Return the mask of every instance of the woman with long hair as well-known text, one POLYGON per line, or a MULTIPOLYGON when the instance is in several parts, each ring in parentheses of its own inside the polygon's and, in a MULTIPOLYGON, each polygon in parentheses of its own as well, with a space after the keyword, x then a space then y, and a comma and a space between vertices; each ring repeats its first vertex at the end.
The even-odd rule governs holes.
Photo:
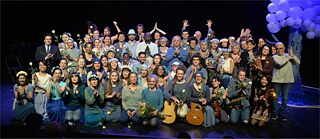
POLYGON ((87 71, 85 65, 85 59, 83 58, 79 58, 77 62, 78 63, 76 69, 76 70, 79 74, 81 80, 84 85, 87 86, 87 71))
POLYGON ((258 124, 259 127, 263 126, 267 123, 269 122, 271 115, 271 105, 276 96, 274 91, 275 90, 271 88, 271 79, 269 76, 263 75, 260 81, 259 87, 255 88, 254 94, 255 98, 254 96, 253 112, 251 118, 251 124, 253 125, 258 124))
POLYGON ((138 107, 138 101, 141 101, 143 88, 142 87, 138 85, 138 77, 137 73, 133 72, 132 71, 129 75, 129 84, 128 86, 124 86, 122 90, 122 104, 123 108, 119 121, 122 123, 127 123, 130 121, 134 123, 134 124, 138 124, 140 121, 140 120, 136 112, 136 111, 138 107))
POLYGON ((154 70, 153 74, 157 75, 158 80, 157 83, 157 88, 161 89, 161 91, 164 91, 167 85, 167 83, 168 77, 165 69, 164 66, 158 65, 157 65, 154 70))
POLYGON ((67 84, 61 80, 62 70, 62 69, 58 67, 54 67, 52 71, 52 76, 54 76, 50 79, 49 80, 46 92, 46 94, 49 99, 46 106, 48 114, 50 121, 56 121, 60 123, 63 123, 65 119, 65 107, 64 103, 61 98, 62 93, 64 92, 67 86, 67 84))
POLYGON ((120 81, 119 74, 117 71, 112 71, 110 74, 110 79, 108 80, 107 89, 106 89, 104 94, 105 100, 105 105, 103 109, 106 119, 107 122, 116 122, 119 120, 121 112, 121 102, 122 86, 120 81))
POLYGON ((85 86, 82 82, 81 78, 80 77, 79 72, 73 71, 72 73, 71 71, 71 76, 69 77, 69 81, 70 81, 67 86, 66 90, 62 95, 62 99, 64 100, 66 107, 65 119, 67 123, 71 126, 76 126, 81 120, 84 115, 85 96, 84 92, 86 87, 85 86))
POLYGON ((17 84, 14 85, 14 94, 15 98, 13 112, 14 110, 14 115, 15 119, 19 121, 24 122, 26 118, 29 114, 34 113, 35 111, 33 103, 33 88, 31 84, 29 83, 28 82, 27 77, 27 73, 24 71, 19 71, 16 75, 18 81, 17 84))
POLYGON ((129 73, 131 72, 131 68, 129 66, 125 65, 126 66, 122 66, 121 69, 122 69, 121 72, 121 82, 122 86, 127 86, 129 83, 129 73))

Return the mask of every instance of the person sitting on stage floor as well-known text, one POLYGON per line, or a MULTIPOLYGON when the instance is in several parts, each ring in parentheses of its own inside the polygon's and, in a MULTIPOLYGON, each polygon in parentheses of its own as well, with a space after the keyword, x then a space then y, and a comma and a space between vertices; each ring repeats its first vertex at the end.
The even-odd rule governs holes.
POLYGON ((122 89, 122 85, 120 81, 119 73, 116 71, 112 71, 110 74, 110 75, 106 88, 104 95, 105 97, 105 105, 103 109, 104 113, 106 117, 106 121, 109 122, 115 122, 119 121, 120 116, 121 112, 121 99, 122 89))
POLYGON ((29 82, 28 84, 27 76, 27 73, 24 71, 20 71, 16 74, 18 82, 14 86, 14 94, 15 98, 13 110, 14 110, 14 115, 15 119, 19 121, 24 122, 26 118, 29 114, 34 113, 35 111, 33 103, 33 91, 34 91, 32 86, 29 82))
POLYGON ((129 75, 129 84, 128 86, 124 86, 122 90, 122 105, 124 110, 122 110, 121 115, 119 121, 122 123, 127 123, 130 121, 131 121, 135 124, 137 124, 141 121, 140 120, 136 112, 136 111, 138 107, 138 103, 136 102, 141 101, 142 94, 141 96, 143 90, 141 86, 138 85, 138 77, 137 73, 133 72, 132 71, 129 75))
POLYGON ((263 126, 267 123, 269 122, 271 115, 271 108, 273 100, 276 96, 274 89, 271 88, 271 77, 266 75, 263 75, 260 81, 260 83, 259 87, 256 88, 255 87, 253 96, 254 94, 253 112, 251 118, 251 124, 254 125, 258 123, 259 128, 260 127, 263 126))
POLYGON ((80 122, 82 121, 82 117, 84 117, 84 110, 85 100, 85 96, 84 92, 86 87, 82 82, 80 76, 78 72, 73 71, 72 73, 71 71, 71 75, 69 78, 70 82, 68 84, 66 91, 62 94, 62 98, 66 104, 65 122, 69 122, 67 123, 71 126, 75 126, 80 122))
POLYGON ((252 84, 250 79, 246 78, 246 70, 243 68, 239 68, 238 73, 238 78, 236 79, 232 79, 229 84, 228 86, 228 90, 227 95, 228 96, 230 100, 229 103, 227 100, 226 104, 230 107, 231 111, 230 118, 232 124, 237 123, 239 120, 240 114, 241 116, 241 121, 246 124, 249 122, 250 116, 250 107, 249 98, 251 94, 251 84, 252 84))
POLYGON ((215 125, 215 121, 214 110, 213 111, 212 107, 206 106, 207 105, 210 103, 210 91, 209 86, 207 86, 203 80, 204 80, 204 76, 202 72, 200 71, 198 71, 194 74, 195 82, 190 84, 190 86, 189 86, 191 91, 188 92, 187 96, 187 100, 190 102, 198 103, 204 107, 203 111, 204 115, 204 121, 203 126, 206 127, 211 127, 215 125))
POLYGON ((177 111, 177 115, 182 118, 186 118, 184 117, 186 116, 188 111, 188 107, 186 103, 187 100, 186 97, 190 90, 189 84, 188 84, 184 78, 184 75, 186 70, 184 66, 182 65, 181 65, 177 68, 176 73, 176 74, 174 78, 168 82, 167 86, 164 92, 164 95, 167 100, 173 100, 173 101, 178 107, 177 111))
POLYGON ((54 67, 53 71, 52 69, 52 74, 53 78, 51 79, 49 79, 49 81, 47 85, 46 95, 47 95, 49 99, 46 106, 48 114, 50 121, 56 121, 60 123, 63 123, 65 119, 65 107, 64 103, 61 98, 62 92, 63 94, 65 90, 67 86, 67 85, 65 82, 61 81, 62 69, 58 67, 54 67))
POLYGON ((219 84, 221 84, 221 80, 220 80, 219 76, 213 76, 211 81, 212 81, 211 83, 213 87, 211 88, 210 89, 210 97, 211 101, 209 105, 210 106, 214 109, 215 117, 215 122, 218 123, 221 121, 227 123, 229 122, 230 117, 226 112, 224 109, 223 104, 223 102, 226 97, 227 96, 223 95, 227 91, 219 84), (218 105, 215 105, 215 101, 216 101, 218 105), (211 90, 212 88, 212 92, 211 90))
POLYGON ((85 125, 89 127, 97 127, 100 125, 104 126, 103 123, 104 123, 106 119, 102 109, 100 106, 103 104, 104 100, 104 91, 102 86, 100 82, 99 76, 95 74, 91 74, 89 77, 89 82, 87 83, 91 85, 85 88, 85 98, 86 102, 85 107, 85 125))
POLYGON ((150 117, 144 120, 143 124, 146 125, 156 126, 159 125, 159 112, 162 110, 163 106, 163 91, 162 93, 161 89, 157 88, 158 79, 157 75, 153 74, 149 77, 148 86, 148 88, 145 88, 142 93, 142 102, 146 102, 147 103, 152 107, 156 109, 157 110, 153 111, 150 117))

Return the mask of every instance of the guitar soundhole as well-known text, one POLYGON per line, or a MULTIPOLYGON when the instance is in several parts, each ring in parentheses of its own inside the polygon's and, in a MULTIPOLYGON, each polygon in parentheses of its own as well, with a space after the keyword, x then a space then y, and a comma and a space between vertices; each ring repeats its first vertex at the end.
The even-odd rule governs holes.
POLYGON ((201 108, 197 105, 196 107, 195 105, 195 109, 198 110, 201 108))

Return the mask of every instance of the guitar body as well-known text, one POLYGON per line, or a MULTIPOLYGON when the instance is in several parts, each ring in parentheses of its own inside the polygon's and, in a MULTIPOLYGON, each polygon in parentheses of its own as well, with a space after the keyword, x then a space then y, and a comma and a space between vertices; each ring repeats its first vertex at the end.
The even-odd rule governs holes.
POLYGON ((220 108, 219 104, 217 100, 213 100, 213 106, 215 107, 214 112, 215 110, 215 116, 217 119, 221 119, 221 115, 220 108))
POLYGON ((191 106, 189 113, 186 115, 186 119, 189 124, 194 125, 200 125, 204 122, 203 107, 199 104, 193 102, 192 101, 191 106))
POLYGON ((164 103, 164 108, 162 112, 164 116, 164 119, 162 121, 163 123, 170 124, 174 122, 176 118, 175 107, 177 105, 173 102, 169 102, 172 104, 169 104, 168 100, 165 100, 164 103))

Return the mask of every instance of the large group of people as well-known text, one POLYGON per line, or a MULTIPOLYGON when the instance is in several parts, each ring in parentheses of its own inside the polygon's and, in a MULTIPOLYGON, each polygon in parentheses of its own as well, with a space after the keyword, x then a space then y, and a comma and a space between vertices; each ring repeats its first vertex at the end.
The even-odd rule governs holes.
POLYGON ((178 117, 184 119, 189 111, 191 103, 196 103, 203 106, 204 121, 202 125, 208 128, 222 122, 240 123, 263 126, 271 120, 280 119, 287 122, 286 111, 289 87, 294 81, 292 69, 292 64, 300 64, 299 59, 293 54, 293 50, 290 46, 287 54, 285 45, 281 42, 270 43, 262 37, 255 41, 249 29, 242 29, 239 37, 229 37, 218 39, 211 28, 212 20, 207 20, 208 31, 204 37, 200 31, 196 31, 194 35, 189 36, 188 25, 188 20, 184 20, 181 34, 173 37, 170 44, 165 32, 159 29, 156 22, 154 29, 146 33, 143 24, 138 24, 135 29, 130 29, 126 34, 117 26, 117 22, 113 22, 117 29, 118 33, 112 37, 110 27, 105 27, 102 34, 95 26, 89 26, 87 34, 78 42, 71 38, 70 33, 66 32, 61 35, 62 42, 57 45, 52 44, 54 37, 50 33, 43 35, 44 45, 38 46, 33 64, 34 72, 21 71, 16 74, 17 82, 14 86, 14 92, 15 100, 13 108, 16 120, 25 121, 27 116, 32 113, 41 114, 44 122, 54 121, 74 126, 80 123, 86 126, 93 127, 104 126, 111 122, 160 126, 162 122, 161 114, 166 100, 176 103, 179 111, 178 117), (141 104, 148 103, 153 108, 148 117, 141 117, 141 104), (282 106, 278 111, 278 100, 281 92, 282 106), (32 77, 29 82, 28 75, 32 77))

